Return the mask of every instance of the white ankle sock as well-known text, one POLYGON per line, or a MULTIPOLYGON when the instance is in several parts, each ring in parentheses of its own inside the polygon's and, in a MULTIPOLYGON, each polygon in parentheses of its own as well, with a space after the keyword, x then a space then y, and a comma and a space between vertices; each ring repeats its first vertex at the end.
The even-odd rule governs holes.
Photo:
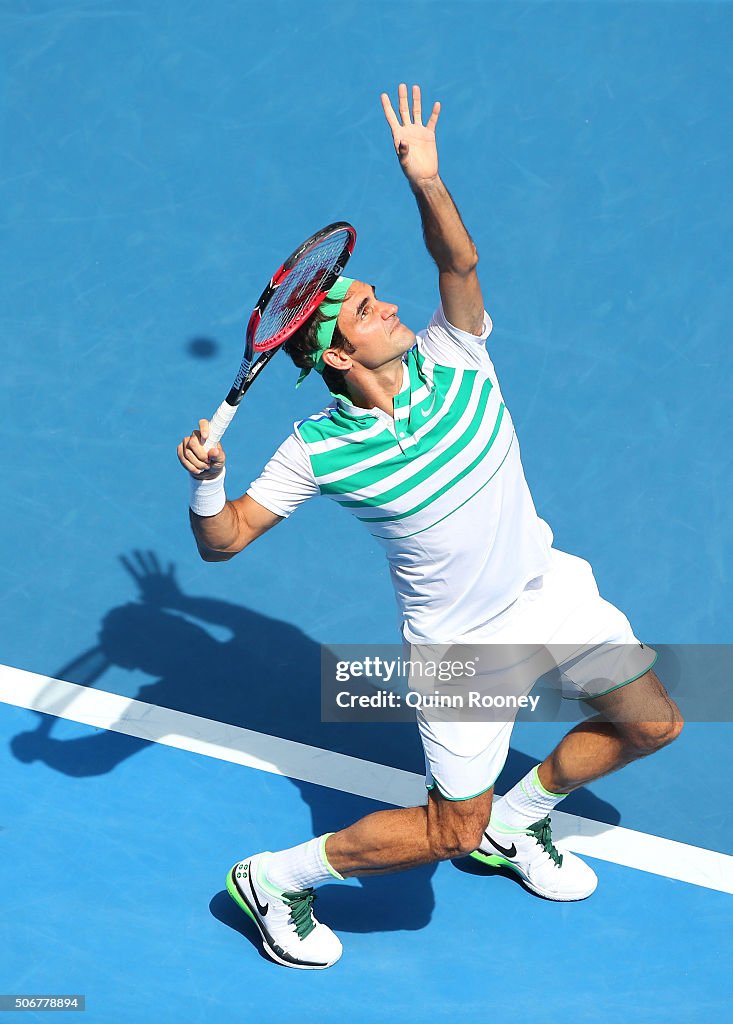
POLYGON ((315 887, 333 879, 344 880, 342 876, 331 867, 325 854, 325 842, 332 833, 328 833, 292 848, 270 854, 264 864, 264 873, 267 881, 275 888, 284 891, 296 892, 311 887, 315 887))
POLYGON ((523 829, 549 814, 567 794, 557 794, 548 792, 539 780, 537 769, 537 765, 506 794, 492 802, 491 822, 511 828, 523 829))

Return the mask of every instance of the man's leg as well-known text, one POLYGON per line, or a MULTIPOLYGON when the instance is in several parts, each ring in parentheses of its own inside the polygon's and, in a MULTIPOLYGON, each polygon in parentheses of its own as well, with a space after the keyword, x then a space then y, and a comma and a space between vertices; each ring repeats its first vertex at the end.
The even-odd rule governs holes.
POLYGON ((310 910, 316 887, 335 878, 378 875, 469 854, 478 847, 491 812, 493 785, 506 760, 513 722, 462 722, 438 712, 427 715, 419 708, 416 717, 425 755, 427 798, 426 806, 381 811, 368 815, 342 831, 321 836, 284 851, 258 854, 236 864, 230 872, 226 885, 233 898, 255 921, 263 937, 266 953, 282 964, 299 967, 328 967, 341 956, 341 944, 331 930, 316 921, 310 910))
POLYGON ((314 918, 311 910, 315 887, 330 880, 391 872, 468 854, 477 848, 490 813, 493 790, 489 790, 465 800, 449 801, 431 790, 426 806, 375 812, 342 831, 313 839, 289 850, 255 855, 234 865, 227 879, 227 889, 234 900, 253 920, 261 933, 266 953, 279 964, 304 969, 321 969, 336 963, 342 952, 341 943, 332 931, 314 918))
POLYGON ((398 871, 437 861, 468 855, 478 847, 491 811, 492 789, 467 800, 447 800, 432 789, 426 806, 375 812, 343 830, 330 836, 325 844, 329 864, 344 877, 364 876, 398 871))
POLYGON ((551 793, 564 795, 588 783, 613 772, 635 760, 653 753, 667 745, 679 736, 683 726, 683 720, 678 707, 670 697, 654 672, 650 670, 639 679, 604 696, 587 701, 599 713, 596 717, 580 724, 567 734, 536 770, 543 787, 551 793))
POLYGON ((670 743, 679 735, 683 724, 682 716, 653 671, 649 670, 640 678, 603 696, 588 701, 598 713, 597 717, 580 724, 568 733, 547 758, 530 772, 506 794, 494 801, 491 821, 475 857, 485 863, 506 865, 518 872, 535 892, 553 899, 577 899, 589 895, 595 889, 595 877, 588 866, 572 854, 559 854, 552 842, 549 813, 572 791, 670 743))

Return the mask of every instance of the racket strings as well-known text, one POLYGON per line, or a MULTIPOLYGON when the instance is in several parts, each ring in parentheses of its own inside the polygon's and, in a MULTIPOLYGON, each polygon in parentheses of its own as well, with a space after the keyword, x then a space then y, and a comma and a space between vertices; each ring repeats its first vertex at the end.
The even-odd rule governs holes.
POLYGON ((344 230, 336 232, 306 252, 290 271, 282 284, 278 287, 264 311, 255 333, 254 342, 255 349, 272 341, 287 327, 296 322, 311 303, 314 295, 325 290, 326 283, 341 260, 349 234, 344 230))

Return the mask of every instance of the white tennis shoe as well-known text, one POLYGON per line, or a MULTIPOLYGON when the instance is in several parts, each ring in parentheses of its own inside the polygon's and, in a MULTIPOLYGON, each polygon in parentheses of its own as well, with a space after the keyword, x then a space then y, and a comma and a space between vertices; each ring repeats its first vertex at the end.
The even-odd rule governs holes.
POLYGON ((571 901, 584 899, 591 895, 597 886, 597 875, 581 858, 567 851, 560 853, 556 848, 552 839, 549 815, 524 830, 511 829, 496 822, 490 823, 477 850, 472 853, 471 857, 489 866, 501 866, 509 868, 519 876, 530 890, 547 899, 558 901, 571 901))
POLYGON ((284 966, 302 969, 325 969, 338 961, 342 953, 342 943, 329 927, 316 921, 311 908, 316 896, 312 887, 296 892, 279 891, 264 878, 263 866, 270 853, 261 853, 234 864, 227 877, 227 890, 235 902, 255 923, 261 935, 265 952, 274 961, 284 966))

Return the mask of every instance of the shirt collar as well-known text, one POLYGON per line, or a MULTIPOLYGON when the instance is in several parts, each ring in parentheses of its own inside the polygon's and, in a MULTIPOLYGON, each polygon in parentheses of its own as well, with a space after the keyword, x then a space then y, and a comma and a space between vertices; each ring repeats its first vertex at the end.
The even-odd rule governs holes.
POLYGON ((393 403, 394 416, 390 416, 378 407, 367 409, 353 405, 345 396, 338 394, 333 394, 340 410, 347 415, 357 418, 367 416, 392 419, 408 418, 411 401, 411 388, 409 368, 407 362, 407 353, 402 359, 403 375, 402 385, 398 393, 394 396, 393 403))

